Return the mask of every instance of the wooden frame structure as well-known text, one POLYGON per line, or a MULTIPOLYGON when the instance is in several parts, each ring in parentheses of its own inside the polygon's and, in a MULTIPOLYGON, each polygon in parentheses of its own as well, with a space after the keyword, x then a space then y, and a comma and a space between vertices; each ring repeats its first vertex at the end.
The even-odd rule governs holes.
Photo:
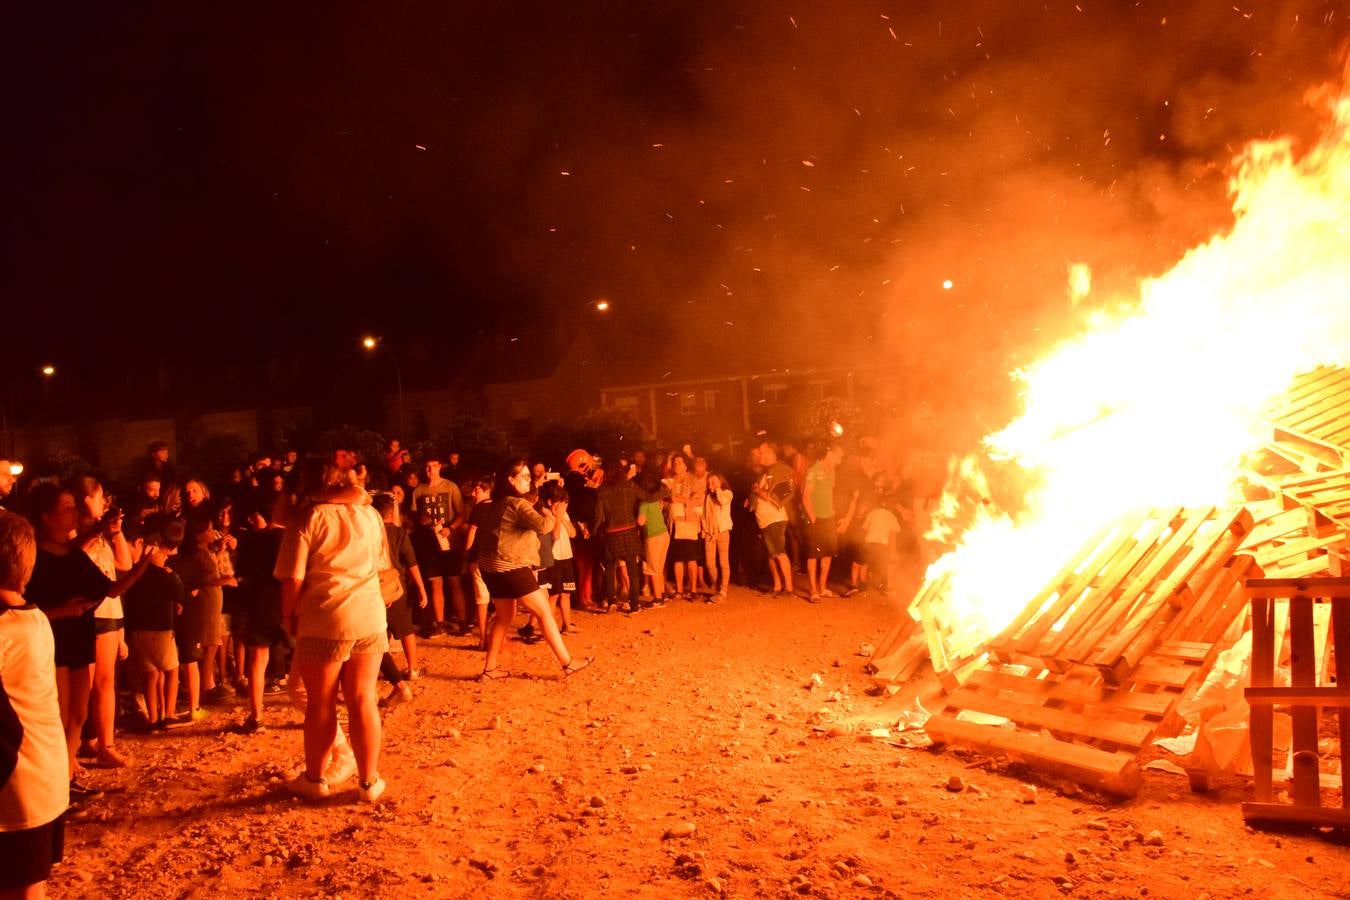
POLYGON ((1350 778, 1341 767, 1340 808, 1322 805, 1319 741, 1320 712, 1324 708, 1335 708, 1342 756, 1350 742, 1350 577, 1330 577, 1313 579, 1253 579, 1245 589, 1251 603, 1253 627, 1251 686, 1244 692, 1251 707, 1250 722, 1255 801, 1243 804, 1243 815, 1247 820, 1288 822, 1350 828, 1350 778), (1274 707, 1288 707, 1293 723, 1289 765, 1292 781, 1292 803, 1276 802, 1274 783, 1274 707), (1275 685, 1279 644, 1287 633, 1291 683, 1287 686, 1275 685), (1328 637, 1334 645, 1335 672, 1328 671, 1325 643, 1328 637), (1330 617, 1316 615, 1318 601, 1330 603, 1330 617), (1327 624, 1319 637, 1318 619, 1327 624))

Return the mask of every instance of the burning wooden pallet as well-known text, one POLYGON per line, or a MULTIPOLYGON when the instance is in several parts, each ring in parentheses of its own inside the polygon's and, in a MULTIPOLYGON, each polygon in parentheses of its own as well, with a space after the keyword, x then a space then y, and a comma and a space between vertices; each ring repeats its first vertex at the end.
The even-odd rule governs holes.
POLYGON ((1255 522, 1239 550, 1254 556, 1258 565, 1267 577, 1284 578, 1299 578, 1340 575, 1350 568, 1347 564, 1350 553, 1350 534, 1317 509, 1299 506, 1287 508, 1282 497, 1248 504, 1255 522))
POLYGON ((1081 667, 1098 669, 1109 683, 1121 684, 1157 642, 1164 640, 1218 640, 1241 606, 1240 580, 1248 575, 1254 560, 1236 561, 1233 556, 1252 527, 1252 514, 1243 508, 1224 512, 1211 508, 1200 510, 1150 510, 1126 519, 1090 541, 987 647, 1001 662, 1035 664, 1060 673, 1081 667))
POLYGON ((1297 822, 1318 826, 1350 827, 1350 785, 1343 764, 1345 748, 1350 741, 1350 652, 1350 578, 1251 580, 1246 587, 1252 604, 1253 650, 1250 687, 1244 693, 1251 707, 1250 730, 1256 800, 1243 804, 1243 816, 1250 820, 1297 822), (1336 708, 1341 758, 1339 808, 1322 805, 1319 729, 1321 708, 1336 708), (1274 790, 1273 723, 1275 705, 1289 708, 1292 721, 1292 743, 1289 762, 1292 784, 1292 803, 1276 803, 1274 790), (1288 639, 1290 686, 1277 686, 1274 677, 1284 638, 1288 639), (1334 644, 1335 674, 1328 671, 1326 645, 1328 636, 1334 644), (1330 600, 1330 615, 1319 615, 1318 599, 1330 600))
POLYGON ((1274 431, 1275 442, 1270 449, 1297 463, 1306 471, 1315 471, 1310 466, 1329 464, 1336 469, 1350 466, 1350 370, 1337 367, 1322 367, 1297 377, 1268 419, 1274 431))
POLYGON ((1252 556, 1235 552, 1253 526, 1251 513, 1243 509, 1222 512, 1212 509, 1143 512, 1094 537, 1003 632, 989 644, 990 658, 945 699, 945 705, 925 726, 935 741, 957 741, 1024 759, 1035 768, 1071 777, 1117 794, 1134 795, 1139 784, 1137 755, 1157 736, 1172 734, 1181 726, 1175 705, 1202 682, 1218 653, 1236 639, 1247 603, 1241 587, 1245 577, 1261 574, 1252 556))

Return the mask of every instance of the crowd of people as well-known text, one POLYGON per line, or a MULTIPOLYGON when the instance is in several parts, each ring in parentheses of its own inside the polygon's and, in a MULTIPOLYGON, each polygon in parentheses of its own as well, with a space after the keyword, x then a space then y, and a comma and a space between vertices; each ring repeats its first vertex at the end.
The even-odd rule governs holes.
POLYGON ((744 464, 722 472, 688 445, 674 451, 641 450, 604 461, 584 449, 570 453, 561 472, 516 457, 490 473, 464 471, 457 454, 417 461, 393 439, 379 459, 363 460, 346 447, 321 456, 255 454, 221 484, 175 470, 165 442, 152 444, 119 503, 100 477, 15 479, 19 467, 0 459, 0 505, 0 532, 0 858, 26 860, 25 866, 0 874, 0 891, 41 884, 60 855, 66 809, 95 795, 84 766, 116 768, 132 763, 116 742, 119 726, 151 733, 189 726, 232 697, 246 700, 247 716, 227 726, 249 734, 265 728, 265 695, 287 692, 304 711, 304 766, 289 787, 302 797, 326 797, 356 775, 359 799, 375 803, 386 789, 379 772, 382 708, 408 701, 423 670, 416 641, 440 633, 475 639, 484 654, 481 682, 506 678, 502 654, 513 629, 524 643, 546 642, 565 679, 595 662, 571 655, 565 637, 578 629, 575 612, 637 614, 675 601, 721 603, 733 580, 776 597, 797 596, 814 603, 872 587, 885 590, 896 554, 913 549, 912 510, 865 440, 846 467, 842 446, 824 443, 814 454, 760 438, 744 464), (339 725, 339 695, 347 710, 347 731, 339 725), (402 665, 390 654, 390 638, 401 646, 402 665), (831 578, 836 555, 849 567, 831 578))

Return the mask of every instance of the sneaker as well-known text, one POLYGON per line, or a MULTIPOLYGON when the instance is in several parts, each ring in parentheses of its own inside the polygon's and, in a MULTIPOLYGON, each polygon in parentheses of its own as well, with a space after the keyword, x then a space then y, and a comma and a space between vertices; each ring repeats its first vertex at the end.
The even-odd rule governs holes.
POLYGON ((265 732, 267 728, 254 716, 250 715, 245 721, 238 726, 238 732, 242 734, 253 734, 265 732))
POLYGON ((333 756, 325 770, 323 779, 328 785, 337 786, 344 783, 356 774, 357 767, 353 753, 349 746, 334 752, 333 756))
POLYGON ((96 766, 99 768, 121 768, 126 767, 129 763, 129 758, 112 746, 105 747, 96 754, 96 766))
POLYGON ((666 602, 664 598, 658 598, 650 598, 648 604, 653 608, 661 608, 665 606, 666 602))
POLYGON ((374 803, 378 801, 385 791, 386 782, 377 774, 372 782, 364 782, 360 785, 359 798, 361 802, 370 803, 374 803))
POLYGON ((215 685, 217 686, 204 691, 201 696, 201 702, 209 704, 218 704, 223 702, 227 699, 228 693, 224 685, 215 685))
POLYGON ((719 603, 726 599, 726 593, 718 592, 711 595, 707 598, 707 602, 712 603, 719 603))
POLYGON ((277 695, 283 693, 285 689, 284 685, 278 681, 274 680, 265 681, 264 695, 277 695))
POLYGON ((98 756, 98 751, 94 744, 90 743, 82 743, 78 748, 76 753, 77 759, 96 759, 98 756))
POLYGON ((288 787, 291 793, 310 799, 319 799, 328 797, 330 793, 330 786, 326 779, 321 777, 318 781, 312 781, 302 772, 289 782, 288 787))
POLYGON ((390 693, 385 697, 380 700, 379 705, 387 709, 391 709, 406 702, 411 700, 413 696, 411 685, 406 681, 402 681, 394 685, 390 693))
POLYGON ((69 783, 69 794, 71 802, 78 802, 93 799, 102 796, 104 792, 100 789, 85 784, 73 778, 69 783))

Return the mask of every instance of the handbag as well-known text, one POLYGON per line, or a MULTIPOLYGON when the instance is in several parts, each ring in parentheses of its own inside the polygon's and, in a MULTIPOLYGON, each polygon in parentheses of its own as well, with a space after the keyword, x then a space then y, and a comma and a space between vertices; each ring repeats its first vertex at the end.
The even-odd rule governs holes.
POLYGON ((387 537, 383 543, 380 562, 387 565, 377 571, 380 591, 384 605, 388 607, 404 595, 404 589, 403 580, 400 572, 392 563, 392 552, 387 537))
POLYGON ((679 520, 674 523, 674 538, 678 540, 694 540, 698 538, 700 534, 699 522, 684 520, 679 520))

